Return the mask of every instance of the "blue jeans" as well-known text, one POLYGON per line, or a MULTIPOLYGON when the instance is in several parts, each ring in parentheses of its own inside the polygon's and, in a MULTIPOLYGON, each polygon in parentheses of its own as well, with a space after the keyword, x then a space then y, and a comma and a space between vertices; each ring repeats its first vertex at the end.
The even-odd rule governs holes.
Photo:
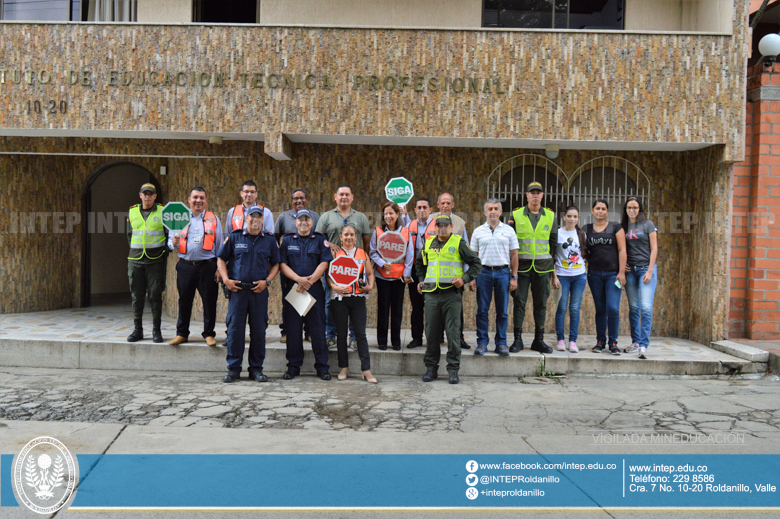
MULTIPOLYGON (((326 338, 331 339, 331 338, 335 339, 337 335, 336 332, 336 328, 333 316, 331 312, 331 302, 330 295, 331 289, 326 280, 327 275, 327 271, 321 280, 325 288, 325 306, 326 328, 325 326, 326 334, 326 338)), ((355 336, 353 324, 351 320, 349 320, 349 336, 350 340, 355 339, 355 336)))
POLYGON ((477 332, 477 345, 486 347, 489 342, 488 334, 489 318, 488 314, 493 296, 495 291, 496 319, 496 332, 494 340, 496 346, 507 345, 507 335, 508 315, 507 311, 509 295, 510 270, 508 267, 500 270, 483 269, 476 280, 478 309, 476 318, 477 332))
POLYGON ((569 342, 576 342, 578 335, 578 331, 580 316, 580 306, 582 297, 587 281, 587 274, 585 273, 575 276, 557 276, 561 286, 561 297, 558 304, 555 320, 556 328, 557 340, 560 341, 564 340, 564 328, 566 311, 568 306, 570 317, 570 325, 569 342))
POLYGON ((632 271, 626 274, 626 290, 629 307, 629 314, 632 342, 646 348, 649 346, 649 340, 652 323, 654 297, 657 284, 657 266, 654 265, 651 281, 645 284, 642 279, 648 270, 647 266, 639 267, 632 267, 632 271))
POLYGON ((615 282, 618 272, 587 271, 588 283, 594 300, 597 338, 602 344, 611 346, 617 344, 619 327, 619 308, 622 289, 616 287, 615 282), (609 331, 609 342, 607 342, 607 327, 609 331))

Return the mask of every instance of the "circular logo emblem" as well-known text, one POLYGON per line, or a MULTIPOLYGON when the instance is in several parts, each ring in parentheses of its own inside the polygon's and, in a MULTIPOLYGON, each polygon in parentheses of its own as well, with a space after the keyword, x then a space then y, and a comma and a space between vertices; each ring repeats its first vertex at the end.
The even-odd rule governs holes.
POLYGON ((13 471, 13 479, 18 498, 25 506, 34 512, 41 514, 51 514, 63 508, 74 493, 76 484, 78 480, 78 466, 65 445, 55 438, 45 436, 36 438, 26 444, 16 459, 13 471))
POLYGON ((153 220, 154 223, 159 222, 159 218, 158 217, 154 217, 153 220))
POLYGON ((448 249, 450 253, 454 253, 455 252, 455 248, 453 247, 449 247, 449 249, 448 249))

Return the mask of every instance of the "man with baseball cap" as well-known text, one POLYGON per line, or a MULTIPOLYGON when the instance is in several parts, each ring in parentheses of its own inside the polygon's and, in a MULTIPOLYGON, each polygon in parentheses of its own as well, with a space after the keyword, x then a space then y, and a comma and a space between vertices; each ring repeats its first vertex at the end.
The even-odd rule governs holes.
POLYGON ((284 380, 291 380, 300 374, 304 356, 302 333, 304 322, 310 335, 317 375, 323 380, 330 380, 325 331, 325 292, 321 280, 325 274, 333 257, 329 244, 324 234, 312 231, 313 223, 312 212, 306 209, 299 209, 295 215, 296 233, 286 235, 280 246, 280 267, 289 284, 283 297, 295 286, 298 293, 307 293, 317 301, 304 317, 283 298, 283 317, 287 331, 287 370, 283 376, 284 380))
POLYGON ((127 236, 130 249, 128 256, 128 273, 132 302, 134 322, 134 331, 127 337, 127 342, 135 342, 144 339, 142 321, 145 299, 149 297, 153 320, 153 342, 158 343, 164 342, 161 332, 162 294, 165 289, 167 246, 167 232, 162 223, 162 205, 156 203, 157 194, 156 187, 150 183, 144 183, 140 189, 141 204, 136 204, 129 209, 127 221, 127 236))
POLYGON ((514 324, 514 342, 508 351, 517 352, 525 348, 521 337, 529 286, 533 297, 535 335, 530 349, 543 353, 552 353, 552 348, 545 344, 543 340, 547 300, 550 294, 551 273, 555 268, 553 254, 557 246, 557 228, 554 211, 542 207, 544 191, 541 183, 534 181, 528 184, 526 193, 528 204, 523 208, 517 208, 513 211, 508 224, 515 230, 519 244, 518 259, 518 275, 517 288, 512 295, 514 300, 513 316, 514 324))
POLYGON ((263 364, 265 356, 265 336, 268 320, 269 285, 279 272, 279 250, 274 236, 263 232, 263 208, 254 205, 246 210, 247 227, 234 230, 226 239, 217 256, 217 267, 221 277, 230 291, 227 321, 228 327, 227 352, 227 372, 222 381, 228 383, 236 382, 240 377, 245 346, 246 326, 248 316, 250 331, 250 349, 248 357, 249 379, 258 382, 267 382, 267 376, 263 374, 263 364))
POLYGON ((453 222, 449 215, 441 214, 435 217, 437 236, 429 238, 416 260, 417 278, 425 280, 417 285, 419 293, 424 294, 426 339, 427 345, 424 360, 427 372, 422 378, 425 383, 438 378, 438 367, 441 355, 440 342, 443 327, 446 332, 448 345, 447 364, 450 385, 459 383, 458 374, 461 356, 461 323, 462 297, 463 287, 478 277, 482 269, 482 265, 478 256, 469 246, 466 240, 459 234, 453 234, 453 222), (468 270, 464 272, 464 265, 468 265, 468 270))

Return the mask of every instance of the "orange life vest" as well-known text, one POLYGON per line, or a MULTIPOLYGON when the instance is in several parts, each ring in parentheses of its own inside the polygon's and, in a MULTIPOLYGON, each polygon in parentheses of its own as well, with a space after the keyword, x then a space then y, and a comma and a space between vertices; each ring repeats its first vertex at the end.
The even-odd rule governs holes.
MULTIPOLYGON (((353 258, 359 265, 359 277, 363 276, 365 268, 364 265, 368 258, 367 257, 365 251, 361 248, 356 247, 356 251, 353 258)), ((363 292, 358 285, 358 281, 348 287, 347 293, 352 293, 359 294, 363 293, 363 292)), ((334 259, 340 256, 348 256, 344 250, 340 250, 334 255, 334 259)))
MULTIPOLYGON (((387 279, 400 279, 403 275, 405 265, 403 259, 400 263, 390 263, 390 272, 388 275, 383 266, 382 271, 382 276, 387 279)), ((405 227, 401 227, 399 231, 402 236, 407 242, 407 247, 411 246, 409 236, 410 235, 409 228, 405 227)), ((376 227, 376 236, 377 240, 385 231, 380 227, 376 227)))
MULTIPOLYGON (((415 218, 410 224, 408 228, 411 239, 410 243, 411 243, 413 247, 416 247, 417 238, 418 234, 418 227, 419 221, 415 218)), ((424 243, 428 239, 437 235, 435 223, 435 219, 431 219, 431 221, 425 231, 425 238, 424 243)))
MULTIPOLYGON (((217 220, 213 212, 206 211, 203 216, 204 234, 202 248, 204 250, 210 251, 214 249, 215 234, 217 225, 217 220)), ((186 254, 187 250, 187 239, 189 223, 180 234, 181 239, 180 240, 178 249, 181 254, 186 254)))
MULTIPOLYGON (((240 204, 234 207, 232 218, 232 230, 238 230, 243 229, 244 224, 245 214, 243 204, 240 204)), ((264 206, 258 205, 264 213, 264 206)))

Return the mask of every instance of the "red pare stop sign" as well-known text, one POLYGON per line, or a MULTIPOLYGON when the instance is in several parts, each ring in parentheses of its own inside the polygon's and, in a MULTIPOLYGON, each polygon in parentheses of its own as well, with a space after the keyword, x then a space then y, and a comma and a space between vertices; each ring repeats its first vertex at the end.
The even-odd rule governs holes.
POLYGON ((357 282, 359 278, 360 264, 353 258, 346 256, 340 256, 331 261, 328 273, 329 276, 333 282, 340 285, 347 286, 357 282))
POLYGON ((406 253, 407 242, 399 232, 384 232, 376 239, 377 247, 377 252, 379 253, 383 260, 389 263, 402 263, 406 253))

